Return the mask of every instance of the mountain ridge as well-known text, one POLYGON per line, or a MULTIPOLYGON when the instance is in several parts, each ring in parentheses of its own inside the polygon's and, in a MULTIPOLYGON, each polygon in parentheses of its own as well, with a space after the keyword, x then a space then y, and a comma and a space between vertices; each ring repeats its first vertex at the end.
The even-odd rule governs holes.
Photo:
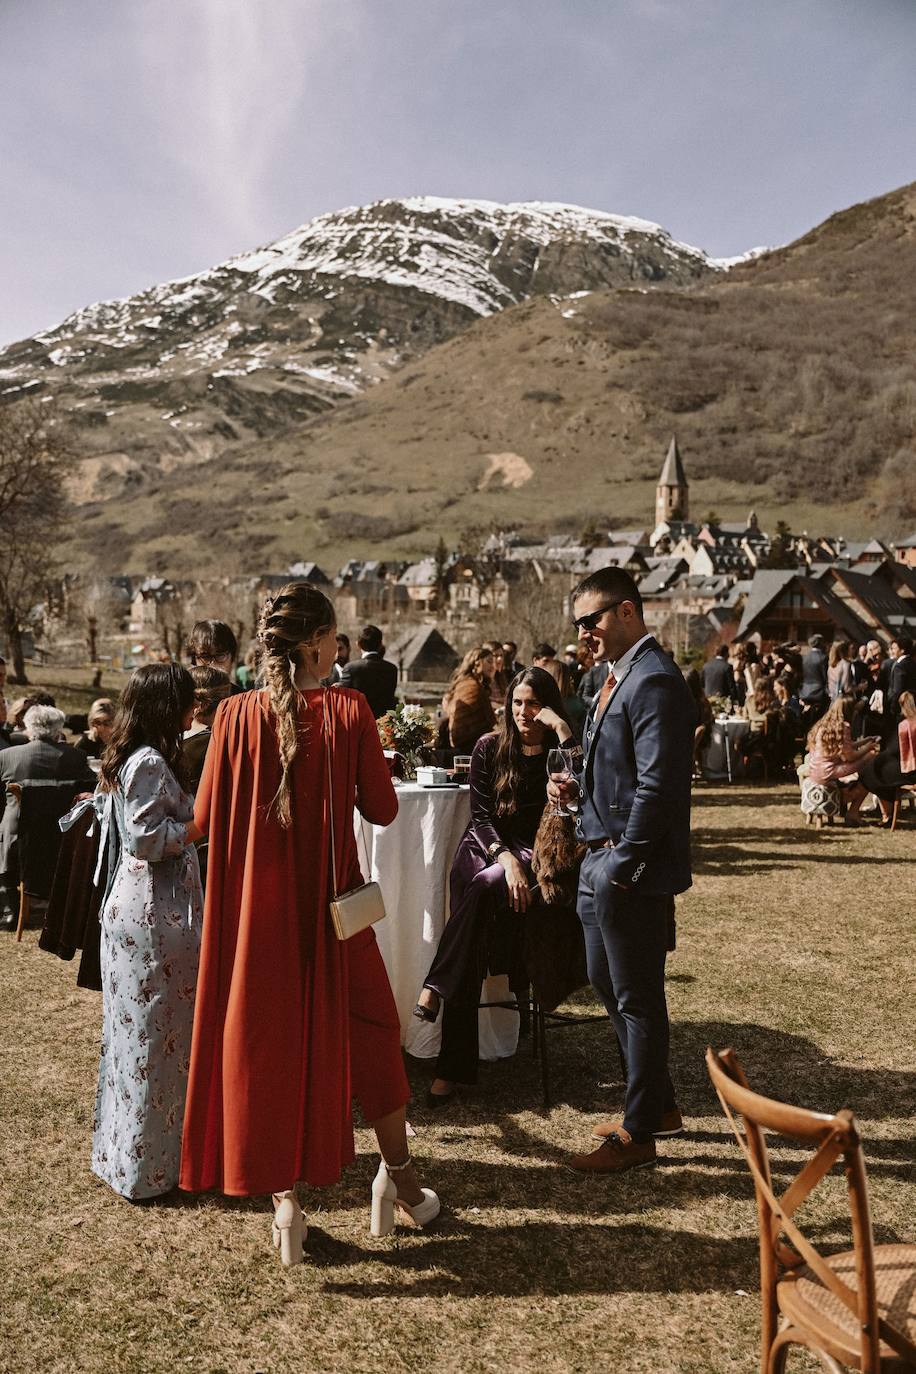
MULTIPOLYGON (((308 226, 203 274, 240 292, 238 299, 179 299, 180 346, 148 376, 132 375, 129 350, 49 364, 43 350, 60 344, 53 331, 0 354, 8 379, 62 382, 56 391, 94 450, 81 465, 82 550, 99 549, 110 567, 173 572, 240 559, 251 569, 296 558, 427 552, 439 537, 494 523, 646 522, 652 510, 651 490, 672 428, 682 436, 694 498, 739 514, 749 504, 824 514, 826 503, 850 533, 912 521, 906 495, 916 401, 912 375, 916 186, 837 213, 794 243, 722 268, 647 222, 547 204, 521 218, 516 207, 426 198, 356 207, 308 226), (416 275, 439 276, 446 261, 450 299, 418 288, 416 275), (373 252, 409 281, 370 281, 373 252), (299 254, 313 232, 330 274, 299 254), (214 357, 213 339, 241 314, 246 317, 214 357), (288 254, 311 265, 292 283, 288 254), (271 300, 241 287, 254 273, 271 300), (460 300, 468 280, 490 293, 460 300)), ((142 352, 147 338, 122 341, 142 352)))

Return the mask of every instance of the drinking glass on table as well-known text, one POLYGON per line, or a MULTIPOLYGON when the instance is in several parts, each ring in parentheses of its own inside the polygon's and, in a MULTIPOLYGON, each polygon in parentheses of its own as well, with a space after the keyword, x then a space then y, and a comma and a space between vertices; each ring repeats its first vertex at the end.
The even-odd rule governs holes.
MULTIPOLYGON (((559 786, 570 781, 572 776, 572 772, 570 764, 569 752, 560 748, 555 748, 548 751, 547 770, 551 781, 559 786)), ((563 803, 551 807, 548 814, 554 816, 564 816, 569 813, 563 803)))

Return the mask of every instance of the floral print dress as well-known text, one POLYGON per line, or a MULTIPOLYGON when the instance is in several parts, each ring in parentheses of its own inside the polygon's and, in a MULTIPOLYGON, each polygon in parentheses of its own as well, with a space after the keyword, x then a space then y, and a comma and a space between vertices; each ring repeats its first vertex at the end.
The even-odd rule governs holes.
POLYGON ((134 751, 121 771, 119 789, 95 797, 109 835, 109 882, 101 914, 101 967, 103 991, 103 1032, 91 1162, 92 1170, 122 1196, 134 1200, 165 1194, 177 1184, 193 1021, 202 916, 201 884, 196 850, 186 840, 194 806, 159 752, 147 746, 134 751))

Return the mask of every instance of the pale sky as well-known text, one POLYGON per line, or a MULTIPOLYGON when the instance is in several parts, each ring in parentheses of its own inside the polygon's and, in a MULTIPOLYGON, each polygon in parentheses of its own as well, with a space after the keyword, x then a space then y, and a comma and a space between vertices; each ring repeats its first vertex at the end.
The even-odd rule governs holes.
POLYGON ((277 237, 320 213, 387 197, 424 194, 509 201, 560 200, 660 222, 678 238, 722 256, 789 241, 840 208, 916 179, 916 0, 0 0, 0 345, 54 325, 79 307, 194 272, 277 237))

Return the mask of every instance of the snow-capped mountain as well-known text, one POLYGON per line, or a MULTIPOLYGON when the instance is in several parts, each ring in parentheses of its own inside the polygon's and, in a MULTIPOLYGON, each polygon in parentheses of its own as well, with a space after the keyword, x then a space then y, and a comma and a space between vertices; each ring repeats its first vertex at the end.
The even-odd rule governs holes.
MULTIPOLYGON (((51 391, 84 429, 95 453, 116 453, 118 471, 157 464, 164 455, 208 458, 229 442, 266 435, 308 418, 386 377, 393 367, 485 317, 534 295, 563 297, 608 286, 688 283, 717 270, 701 250, 676 242, 664 229, 648 222, 560 204, 511 204, 423 197, 382 202, 322 216, 276 241, 190 277, 154 287, 131 297, 88 306, 57 326, 0 352, 0 399, 10 400, 30 391, 51 391)), ((92 468, 101 477, 106 464, 92 468)))

